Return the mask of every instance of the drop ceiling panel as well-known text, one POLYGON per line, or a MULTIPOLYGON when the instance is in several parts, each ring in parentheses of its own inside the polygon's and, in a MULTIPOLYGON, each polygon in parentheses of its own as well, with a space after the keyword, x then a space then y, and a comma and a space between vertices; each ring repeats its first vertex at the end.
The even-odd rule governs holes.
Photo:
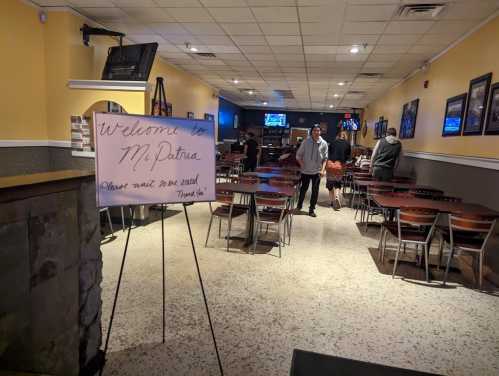
POLYGON ((330 102, 342 107, 349 106, 362 107, 427 61, 499 9, 499 0, 420 0, 416 2, 444 2, 448 7, 434 20, 408 20, 397 17, 398 6, 417 1, 415 0, 96 0, 47 0, 33 0, 36 4, 49 6, 69 4, 78 11, 108 28, 127 33, 128 43, 158 42, 158 54, 170 62, 195 75, 221 90, 238 103, 259 106, 264 99, 276 106, 300 107, 327 110, 330 102), (297 100, 284 100, 276 97, 273 89, 292 90, 297 100), (186 47, 186 42, 203 52, 215 53, 216 58, 204 58, 191 53, 186 47), (381 73, 384 77, 363 81, 360 73, 381 73), (247 86, 259 91, 253 97, 239 91, 247 86), (358 54, 349 53, 353 44, 361 47, 358 54), (347 94, 348 90, 365 91, 365 94, 347 94), (342 88, 336 84, 341 81, 348 81, 342 88), (235 77, 241 82, 236 85, 232 81, 235 77))

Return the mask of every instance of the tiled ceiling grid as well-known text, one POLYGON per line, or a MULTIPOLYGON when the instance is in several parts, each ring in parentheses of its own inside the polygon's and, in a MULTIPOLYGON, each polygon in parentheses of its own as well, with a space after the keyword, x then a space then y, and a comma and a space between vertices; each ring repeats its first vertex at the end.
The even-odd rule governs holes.
POLYGON ((219 90, 223 96, 243 106, 262 106, 266 101, 269 107, 281 107, 291 109, 332 111, 331 104, 336 108, 362 108, 474 27, 499 10, 499 0, 207 0, 34 0, 39 6, 69 6, 110 29, 126 33, 128 38, 137 43, 158 42, 160 55, 173 64, 196 75, 219 90), (400 19, 397 14, 403 4, 444 3, 447 7, 434 19, 400 19), (190 52, 186 43, 202 52, 212 52, 217 57, 202 57, 190 52), (292 91, 292 98, 286 98, 274 90, 292 91), (349 52, 353 45, 359 45, 360 51, 356 55, 349 52), (382 77, 364 77, 364 73, 380 73, 382 77), (252 96, 245 89, 253 89, 252 96))

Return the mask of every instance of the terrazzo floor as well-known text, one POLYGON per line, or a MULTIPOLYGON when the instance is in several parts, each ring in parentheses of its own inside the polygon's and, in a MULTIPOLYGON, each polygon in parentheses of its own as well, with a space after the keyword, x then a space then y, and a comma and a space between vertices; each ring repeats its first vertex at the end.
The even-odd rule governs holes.
MULTIPOLYGON (((229 254, 225 250, 225 241, 218 238, 215 225, 207 249, 204 244, 209 218, 208 204, 202 203, 188 207, 201 269, 225 375, 230 376, 289 375, 293 348, 446 375, 499 375, 499 297, 457 285, 442 289, 435 282, 430 286, 379 273, 368 250, 377 246, 376 229, 370 229, 367 236, 360 233, 349 208, 336 212, 325 206, 327 191, 321 187, 316 219, 301 214, 294 217, 292 244, 284 248, 282 258, 277 257, 277 247, 268 253, 262 248, 253 256, 234 248, 229 254)), ((132 230, 122 285, 104 375, 191 375, 219 375, 217 363, 194 262, 182 206, 173 205, 168 208, 179 212, 166 220, 166 344, 161 344, 161 222, 132 230)), ((103 334, 106 332, 126 234, 116 232, 117 238, 103 245, 103 334)), ((244 231, 244 219, 234 221, 235 233, 244 231)))

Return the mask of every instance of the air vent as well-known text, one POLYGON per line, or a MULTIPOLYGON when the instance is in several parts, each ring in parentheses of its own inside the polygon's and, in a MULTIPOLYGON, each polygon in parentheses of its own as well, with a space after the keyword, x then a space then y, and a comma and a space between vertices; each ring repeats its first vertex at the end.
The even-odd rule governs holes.
POLYGON ((380 78, 384 75, 381 73, 377 73, 371 72, 373 73, 361 73, 357 76, 359 77, 366 78, 380 78))
POLYGON ((205 53, 199 52, 201 53, 190 53, 191 56, 196 56, 204 58, 216 58, 216 55, 212 53, 205 53))
POLYGON ((293 99, 295 98, 291 90, 274 90, 275 93, 279 96, 286 99, 293 99))
POLYGON ((446 7, 446 5, 442 3, 430 3, 426 4, 410 4, 404 5, 399 8, 398 17, 402 19, 435 19, 446 7))
POLYGON ((347 95, 365 95, 365 92, 363 91, 349 91, 348 90, 347 95))

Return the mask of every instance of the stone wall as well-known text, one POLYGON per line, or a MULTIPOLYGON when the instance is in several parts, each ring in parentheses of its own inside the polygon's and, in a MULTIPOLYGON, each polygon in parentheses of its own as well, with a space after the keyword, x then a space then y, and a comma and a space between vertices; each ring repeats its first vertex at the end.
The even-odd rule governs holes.
POLYGON ((102 278, 102 260, 99 245, 100 237, 98 211, 95 205, 95 184, 92 178, 63 191, 0 204, 0 370, 27 371, 53 375, 76 376, 97 355, 101 342, 101 297, 100 282, 102 278))

